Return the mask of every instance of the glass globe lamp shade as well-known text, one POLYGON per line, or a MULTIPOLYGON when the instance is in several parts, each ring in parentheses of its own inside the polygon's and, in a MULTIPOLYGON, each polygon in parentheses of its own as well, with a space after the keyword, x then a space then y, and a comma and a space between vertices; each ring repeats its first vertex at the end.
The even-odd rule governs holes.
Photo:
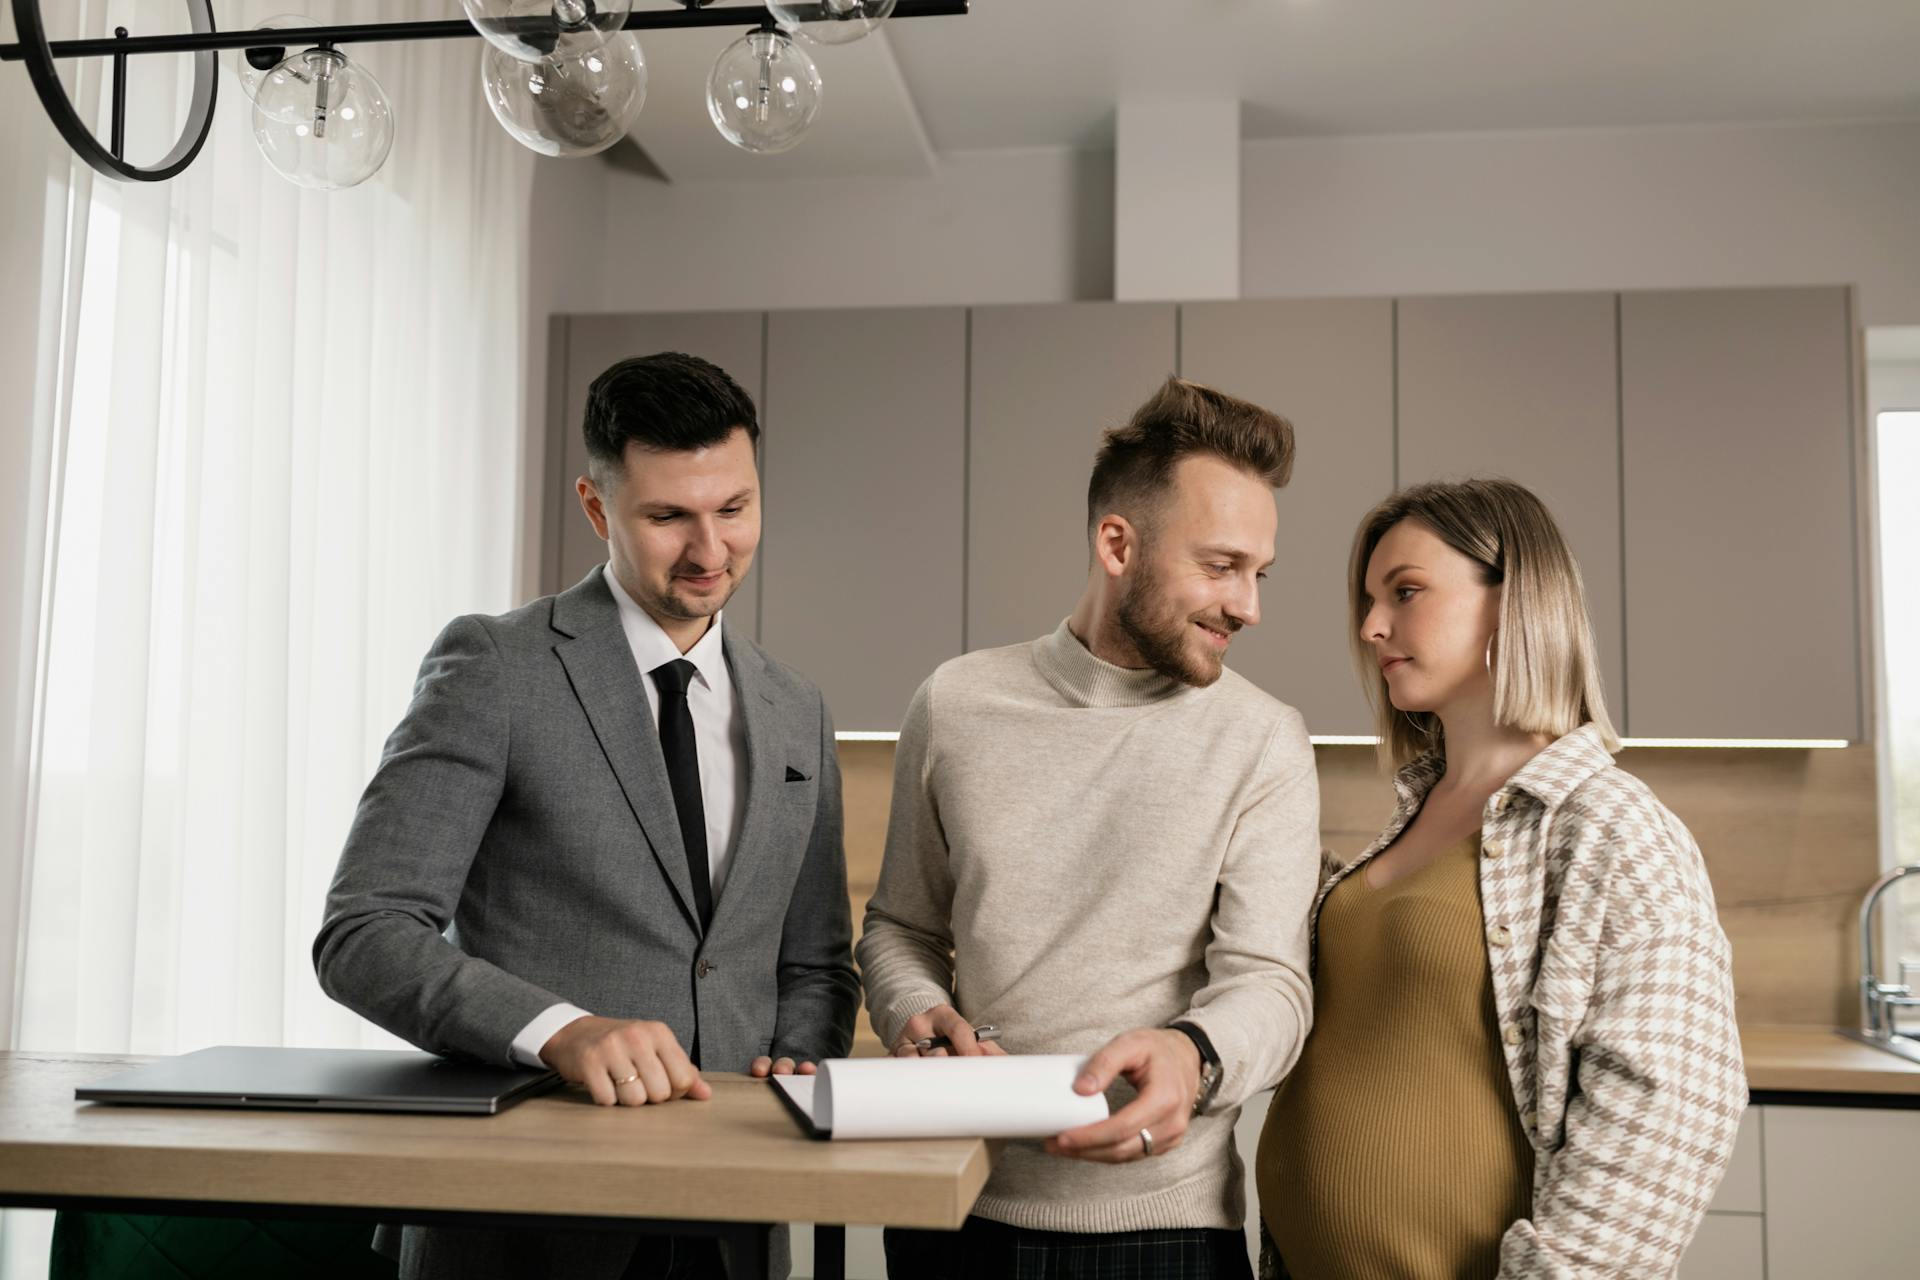
POLYGON ((622 30, 632 8, 632 0, 461 0, 470 22, 491 45, 511 57, 533 62, 550 55, 577 53, 600 47, 622 30))
POLYGON ((334 190, 355 186, 372 176, 386 160, 394 137, 394 118, 390 103, 374 76, 336 50, 313 48, 292 55, 266 75, 254 96, 253 125, 256 142, 270 164, 286 179, 307 188, 334 190))
POLYGON ((708 82, 708 108, 716 128, 731 144, 753 153, 769 154, 784 151, 797 144, 818 115, 822 94, 822 79, 811 57, 790 37, 778 31, 755 30, 725 49, 715 63, 708 82))
POLYGON ((487 102, 501 126, 521 144, 540 154, 559 157, 587 156, 603 151, 625 136, 645 103, 647 70, 639 42, 631 33, 621 33, 600 47, 526 62, 489 45, 482 56, 482 86, 487 102))
MULTIPOLYGON (((249 102, 256 99, 259 87, 273 68, 285 59, 287 51, 268 37, 256 48, 227 51, 238 81, 249 102), (250 59, 257 52, 273 59, 266 66, 256 66, 250 59), (272 50, 280 48, 280 57, 273 57, 272 50)), ((265 20, 252 29, 263 32, 320 27, 326 25, 316 20, 299 14, 280 14, 265 20)))
POLYGON ((782 30, 816 44, 831 45, 851 43, 868 35, 892 14, 897 0, 767 0, 767 7, 782 30))

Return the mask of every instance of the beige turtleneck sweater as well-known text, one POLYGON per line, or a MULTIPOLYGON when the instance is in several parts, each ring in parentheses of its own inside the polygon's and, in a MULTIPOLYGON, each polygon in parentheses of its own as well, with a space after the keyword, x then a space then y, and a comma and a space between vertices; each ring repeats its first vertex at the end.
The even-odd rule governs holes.
MULTIPOLYGON (((1225 1077, 1213 1104, 1174 1151, 1117 1167, 1047 1156, 1037 1143, 1008 1144, 973 1212, 1015 1226, 1080 1233, 1242 1225, 1243 1171, 1231 1137, 1241 1101, 1276 1082, 1296 1058, 1310 1023, 1307 917, 1318 879, 1318 795, 1313 756, 1300 715, 1229 670, 1206 690, 1179 684, 1151 670, 1122 669, 1095 658, 1065 626, 1035 642, 973 653, 943 664, 916 693, 899 741, 886 856, 858 949, 874 1028, 891 1045, 911 1015, 950 1001, 967 1017, 999 1026, 1009 1053, 1092 1053, 1120 1032, 1187 1019, 1204 1029, 1223 1059, 1225 1077)), ((1109 1096, 1116 1108, 1133 1095, 1122 1083, 1109 1096)))

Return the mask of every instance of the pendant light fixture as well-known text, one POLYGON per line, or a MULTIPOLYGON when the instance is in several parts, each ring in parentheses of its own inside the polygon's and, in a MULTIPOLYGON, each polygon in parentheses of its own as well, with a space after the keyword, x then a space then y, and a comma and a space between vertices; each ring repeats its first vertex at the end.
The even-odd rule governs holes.
POLYGON ((313 47, 292 54, 267 73, 255 93, 252 116, 255 141, 271 166, 291 183, 312 189, 337 191, 366 181, 384 164, 394 139, 393 108, 374 76, 332 47, 313 47))
POLYGON ((622 31, 603 44, 570 52, 557 51, 533 61, 522 60, 491 44, 482 54, 482 86, 487 102, 501 126, 521 144, 543 155, 576 158, 602 152, 625 136, 644 104, 648 74, 638 39, 622 31))
POLYGON ((820 112, 823 82, 811 57, 786 33, 770 27, 751 32, 723 50, 710 73, 707 94, 709 113, 720 134, 738 148, 753 153, 768 154, 786 151, 797 144, 820 112))
POLYGON ((645 100, 647 71, 635 30, 752 27, 723 51, 708 76, 708 112, 723 138, 752 154, 776 153, 795 146, 820 113, 822 76, 800 42, 833 45, 863 38, 889 17, 963 16, 970 0, 829 0, 723 5, 707 0, 678 0, 677 7, 634 10, 634 0, 461 0, 466 19, 325 25, 283 14, 247 31, 217 31, 209 0, 182 0, 191 30, 136 38, 120 27, 113 38, 49 42, 38 0, 10 0, 19 41, 0 45, 0 62, 23 62, 48 117, 75 153, 102 174, 119 180, 162 181, 180 173, 194 160, 211 129, 221 50, 238 51, 233 73, 250 100, 255 139, 276 171, 301 186, 334 191, 364 182, 384 164, 393 141, 394 109, 371 71, 342 47, 377 42, 484 37, 481 92, 502 127, 521 144, 549 156, 586 156, 610 147, 629 131, 645 100), (129 58, 154 53, 193 53, 193 78, 182 132, 160 162, 134 164, 123 157, 129 58), (56 60, 92 57, 112 60, 109 142, 104 146, 68 98, 56 60))
POLYGON ((508 56, 525 61, 537 61, 550 55, 571 56, 598 48, 623 29, 632 10, 631 0, 460 0, 472 24, 485 39, 508 56))
MULTIPOLYGON (((250 102, 256 99, 258 90, 266 75, 283 61, 288 51, 283 47, 263 43, 253 48, 224 51, 221 60, 232 72, 250 102)), ((281 14, 264 20, 252 29, 257 32, 272 32, 280 30, 313 28, 322 25, 317 20, 302 14, 281 14)))
POLYGON ((767 6, 781 30, 810 42, 823 45, 836 45, 854 42, 868 35, 892 14, 895 8, 895 0, 819 0, 815 3, 793 3, 789 0, 768 0, 767 6))

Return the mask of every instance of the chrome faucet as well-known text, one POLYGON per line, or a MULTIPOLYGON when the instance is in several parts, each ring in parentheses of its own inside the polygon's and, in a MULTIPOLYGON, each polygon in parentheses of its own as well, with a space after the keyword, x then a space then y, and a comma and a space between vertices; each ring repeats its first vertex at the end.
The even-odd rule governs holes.
POLYGON ((1846 1031, 1842 1034, 1915 1061, 1920 1061, 1920 1039, 1900 1031, 1895 1020, 1898 1010, 1920 1008, 1920 999, 1906 979, 1910 972, 1920 971, 1920 962, 1902 960, 1898 965, 1901 982, 1882 982, 1877 971, 1876 909, 1882 895, 1906 875, 1920 875, 1920 864, 1895 867, 1875 881, 1863 899, 1860 916, 1861 964, 1861 1027, 1858 1032, 1846 1031))

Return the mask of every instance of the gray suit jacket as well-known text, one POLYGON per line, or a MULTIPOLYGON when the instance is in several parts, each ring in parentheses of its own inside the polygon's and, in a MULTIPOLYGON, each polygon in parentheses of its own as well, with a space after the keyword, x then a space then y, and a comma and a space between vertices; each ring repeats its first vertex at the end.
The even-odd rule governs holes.
MULTIPOLYGON (((512 1038, 542 1010, 565 1000, 600 1015, 665 1021, 685 1046, 698 1037, 703 1069, 738 1072, 759 1054, 817 1060, 849 1051, 858 1001, 842 836, 840 782, 831 721, 817 689, 729 627, 723 641, 747 735, 747 798, 732 864, 709 930, 703 936, 657 732, 615 601, 597 568, 575 588, 499 617, 464 616, 446 627, 423 662, 412 701, 360 803, 331 888, 313 956, 323 990, 370 1020, 429 1051, 510 1065, 512 1038)), ((426 1250, 418 1274, 499 1274, 492 1247, 455 1260, 453 1233, 408 1231, 408 1255, 426 1250)), ((552 1274, 619 1274, 625 1256, 603 1259, 605 1238, 553 1237, 552 1274)))

